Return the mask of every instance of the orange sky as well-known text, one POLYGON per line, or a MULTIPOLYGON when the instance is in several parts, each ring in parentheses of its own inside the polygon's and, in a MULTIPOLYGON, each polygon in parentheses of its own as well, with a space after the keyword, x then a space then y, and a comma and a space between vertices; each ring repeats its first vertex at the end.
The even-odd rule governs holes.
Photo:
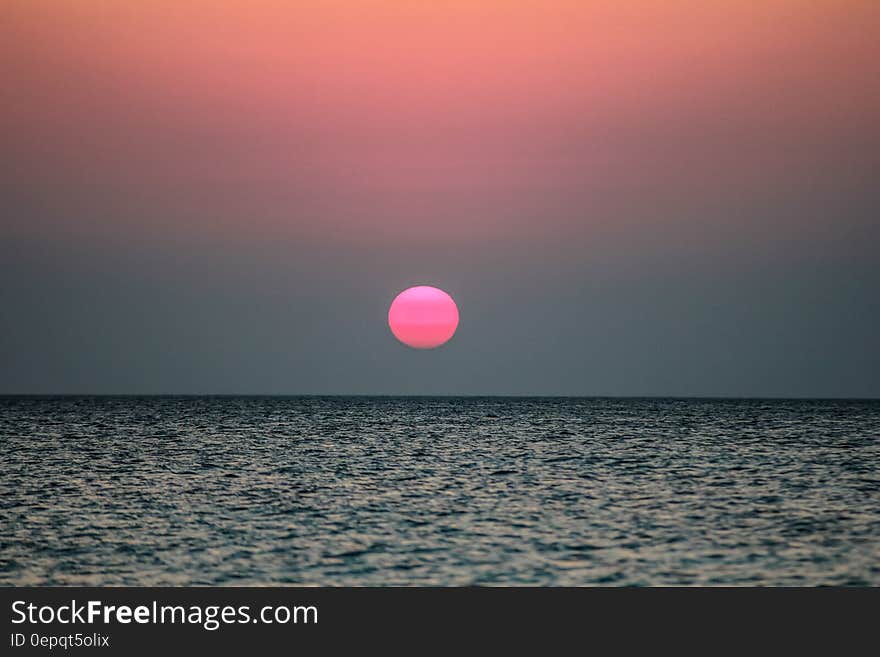
MULTIPOLYGON (((636 190, 662 198, 695 188, 747 191, 771 177, 795 182, 822 177, 853 144, 864 144, 880 112, 875 62, 880 61, 880 5, 869 0, 732 2, 445 1, 154 2, 13 0, 4 4, 0 56, 6 86, 0 128, 23 178, 38 175, 78 189, 125 188, 132 199, 154 199, 158 216, 176 207, 198 208, 211 189, 248 216, 250 229, 320 231, 306 213, 341 231, 407 230, 408 217, 430 207, 424 220, 454 230, 517 226, 517 208, 540 213, 549 196, 563 205, 621 203, 636 190)), ((207 230, 223 221, 191 210, 191 223, 207 230)))
POLYGON ((0 306, 12 320, 0 323, 1 388, 10 391, 208 391, 877 396, 878 259, 880 190, 880 0, 490 0, 286 0, 3 0, 0 4, 0 281, 0 306), (409 360, 388 333, 386 312, 396 292, 421 283, 448 290, 461 308, 461 329, 434 364, 409 360))

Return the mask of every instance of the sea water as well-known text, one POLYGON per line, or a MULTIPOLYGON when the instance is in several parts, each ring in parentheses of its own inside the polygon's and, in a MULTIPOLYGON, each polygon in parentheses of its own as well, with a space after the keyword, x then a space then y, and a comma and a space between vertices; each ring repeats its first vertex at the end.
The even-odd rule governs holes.
POLYGON ((191 585, 195 584, 442 585, 880 585, 880 401, 812 401, 543 398, 190 397, 0 397, 0 585, 191 585))

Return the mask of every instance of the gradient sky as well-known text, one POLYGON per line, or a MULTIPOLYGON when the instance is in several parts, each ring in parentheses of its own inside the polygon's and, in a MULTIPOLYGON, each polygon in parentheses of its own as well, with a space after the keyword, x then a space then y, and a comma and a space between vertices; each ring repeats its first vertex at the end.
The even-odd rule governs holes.
POLYGON ((262 2, 258 0, 4 0, 0 13, 0 393, 296 393, 880 396, 880 83, 880 4, 875 0, 660 1, 378 0, 262 2), (434 285, 452 294, 462 315, 458 333, 448 345, 431 352, 411 351, 393 339, 385 319, 395 294, 418 283, 434 285))

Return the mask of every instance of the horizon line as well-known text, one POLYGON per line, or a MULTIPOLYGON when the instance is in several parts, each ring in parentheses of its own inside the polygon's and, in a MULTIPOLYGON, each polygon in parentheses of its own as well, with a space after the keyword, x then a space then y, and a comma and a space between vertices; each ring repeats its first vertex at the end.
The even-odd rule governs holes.
POLYGON ((448 393, 426 394, 391 393, 260 393, 170 392, 166 393, 94 392, 26 392, 20 393, 0 392, 0 398, 80 397, 105 398, 317 398, 366 398, 459 399, 571 399, 642 400, 710 400, 753 401, 880 401, 880 396, 813 396, 745 395, 682 395, 622 394, 618 395, 606 394, 557 394, 523 393, 504 394, 490 393, 486 394, 474 393, 456 394, 448 393))

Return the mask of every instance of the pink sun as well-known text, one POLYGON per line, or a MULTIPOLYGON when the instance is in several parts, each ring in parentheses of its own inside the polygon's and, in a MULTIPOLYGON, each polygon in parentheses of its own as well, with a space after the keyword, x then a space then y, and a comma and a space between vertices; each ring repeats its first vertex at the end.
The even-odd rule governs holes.
POLYGON ((455 303, 449 294, 437 288, 428 286, 417 286, 406 289, 397 296, 392 303, 388 315, 388 320, 391 331, 399 341, 411 347, 419 349, 430 349, 443 345, 455 334, 459 321, 459 313, 455 303))

